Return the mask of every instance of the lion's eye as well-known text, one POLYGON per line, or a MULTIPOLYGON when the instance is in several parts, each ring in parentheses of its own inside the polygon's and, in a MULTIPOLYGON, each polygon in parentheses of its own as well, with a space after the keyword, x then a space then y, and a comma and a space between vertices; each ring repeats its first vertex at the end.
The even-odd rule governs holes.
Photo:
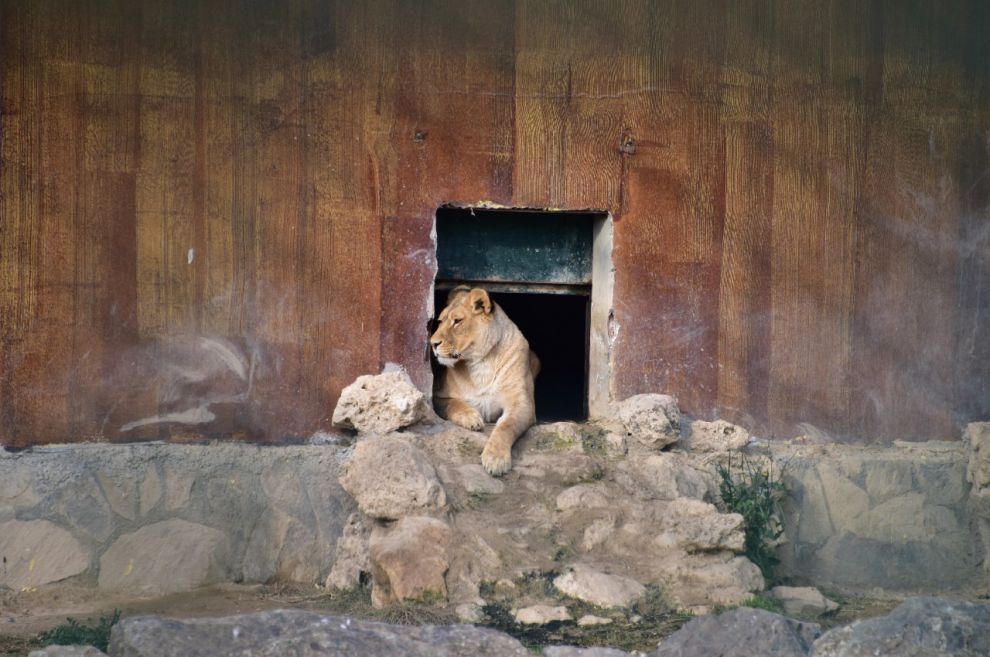
POLYGON ((453 326, 457 326, 462 320, 458 318, 453 320, 453 326))

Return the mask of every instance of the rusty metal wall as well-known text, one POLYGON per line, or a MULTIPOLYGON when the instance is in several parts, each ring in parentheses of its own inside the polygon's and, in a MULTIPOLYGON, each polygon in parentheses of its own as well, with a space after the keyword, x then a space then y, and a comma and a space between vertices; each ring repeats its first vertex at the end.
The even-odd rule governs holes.
POLYGON ((59 441, 230 438, 282 442, 325 429, 341 386, 388 361, 404 363, 424 387, 430 379, 424 344, 435 258, 430 233, 435 208, 444 203, 606 210, 614 217, 618 338, 614 352, 614 394, 669 391, 694 415, 732 419, 771 435, 792 435, 804 421, 837 435, 873 440, 954 438, 961 423, 990 415, 990 45, 990 8, 980 0, 715 2, 634 0, 287 1, 0 0, 0 443, 12 447, 59 441))

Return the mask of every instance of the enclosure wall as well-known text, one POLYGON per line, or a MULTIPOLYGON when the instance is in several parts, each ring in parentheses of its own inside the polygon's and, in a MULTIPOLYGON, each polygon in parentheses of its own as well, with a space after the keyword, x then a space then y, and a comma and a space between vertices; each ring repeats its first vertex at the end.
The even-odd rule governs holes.
POLYGON ((614 218, 613 398, 657 390, 677 395, 684 410, 700 418, 718 415, 778 437, 808 430, 806 422, 831 433, 880 440, 956 437, 962 423, 990 415, 990 32, 990 5, 982 0, 830 1, 565 0, 333 1, 0 0, 0 443, 13 447, 60 441, 232 438, 279 442, 325 430, 341 387, 390 361, 406 365, 419 385, 430 386, 425 344, 435 249, 430 233, 436 207, 448 203, 605 210, 614 218))

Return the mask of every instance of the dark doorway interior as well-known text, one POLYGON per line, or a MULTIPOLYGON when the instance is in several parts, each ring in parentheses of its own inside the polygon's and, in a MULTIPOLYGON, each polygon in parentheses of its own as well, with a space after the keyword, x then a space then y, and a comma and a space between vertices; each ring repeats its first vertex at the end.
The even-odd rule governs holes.
POLYGON ((550 212, 529 210, 441 207, 436 212, 437 266, 435 307, 438 312, 444 307, 449 290, 459 284, 484 288, 521 330, 540 359, 542 367, 536 382, 536 410, 539 421, 582 420, 588 417, 588 349, 594 227, 599 214, 588 212, 550 212))
MULTIPOLYGON (((538 420, 542 422, 569 420, 584 420, 587 416, 587 375, 586 371, 589 297, 584 295, 492 292, 491 297, 518 326, 541 361, 541 371, 536 380, 535 398, 538 420)), ((438 311, 445 305, 448 289, 437 289, 435 303, 438 311)))

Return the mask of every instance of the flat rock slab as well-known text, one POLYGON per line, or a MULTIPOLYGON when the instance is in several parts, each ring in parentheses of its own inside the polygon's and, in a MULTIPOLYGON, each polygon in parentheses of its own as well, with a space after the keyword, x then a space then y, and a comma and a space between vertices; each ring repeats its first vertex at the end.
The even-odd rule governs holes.
POLYGON ((907 600, 887 616, 854 622, 850 625, 830 630, 815 642, 811 657, 985 657, 990 654, 990 605, 961 602, 931 597, 918 597, 907 600))
POLYGON ((464 625, 438 626, 402 626, 330 616, 299 610, 279 610, 224 618, 179 620, 148 616, 124 619, 113 628, 109 652, 114 657, 280 657, 288 655, 295 657, 392 657, 398 655, 406 657, 532 657, 517 640, 498 632, 464 625))
POLYGON ((806 657, 814 641, 820 635, 820 627, 816 624, 799 622, 764 610, 745 607, 740 607, 718 615, 709 615, 697 618, 689 622, 663 642, 657 651, 650 653, 650 657, 753 657, 757 656, 790 657, 806 657))
POLYGON ((58 581, 81 573, 89 567, 91 555, 70 532, 46 520, 21 521, 10 520, 0 524, 0 553, 3 557, 3 566, 0 570, 0 587, 8 587, 16 591, 28 587, 34 587, 58 581))

